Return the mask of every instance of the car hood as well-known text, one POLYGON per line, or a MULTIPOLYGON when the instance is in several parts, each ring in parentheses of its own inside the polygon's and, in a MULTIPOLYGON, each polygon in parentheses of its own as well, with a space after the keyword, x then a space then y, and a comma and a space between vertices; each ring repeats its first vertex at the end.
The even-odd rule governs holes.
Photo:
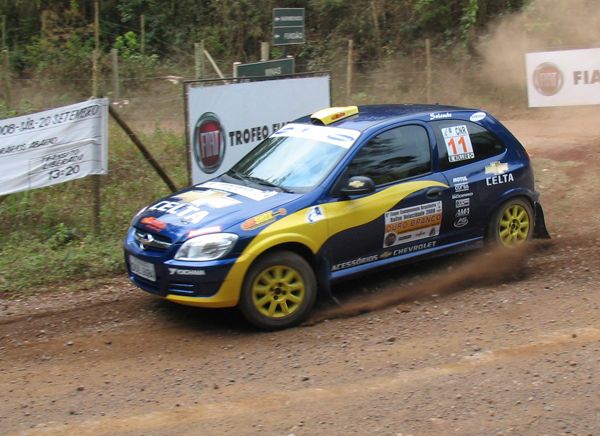
POLYGON ((222 231, 235 231, 241 228, 247 231, 257 227, 261 224, 260 220, 269 218, 273 221, 280 215, 287 214, 282 206, 302 195, 286 193, 273 189, 263 189, 217 180, 196 185, 153 203, 136 216, 133 221, 133 226, 137 228, 158 233, 174 242, 180 242, 188 238, 205 233, 212 233, 222 231), (269 216, 258 217, 266 212, 269 216))

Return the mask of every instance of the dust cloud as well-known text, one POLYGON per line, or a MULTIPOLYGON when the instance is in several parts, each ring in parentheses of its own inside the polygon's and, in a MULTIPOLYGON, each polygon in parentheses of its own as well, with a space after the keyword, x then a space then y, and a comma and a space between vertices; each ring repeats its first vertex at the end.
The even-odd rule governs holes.
POLYGON ((476 50, 483 60, 481 73, 494 84, 501 87, 517 87, 524 88, 526 83, 525 70, 525 53, 530 52, 577 49, 600 47, 600 2, 596 0, 534 0, 527 5, 522 12, 499 19, 491 25, 487 34, 481 37, 476 46, 476 50))
POLYGON ((527 264, 527 259, 534 254, 550 247, 553 242, 545 240, 533 242, 522 247, 511 249, 498 249, 490 251, 475 251, 456 266, 454 270, 435 273, 406 286, 389 287, 377 295, 371 295, 367 301, 363 299, 323 310, 314 314, 304 325, 309 326, 317 324, 327 320, 346 318, 378 310, 392 307, 400 303, 417 299, 445 295, 476 286, 484 286, 516 280, 524 274, 527 264))

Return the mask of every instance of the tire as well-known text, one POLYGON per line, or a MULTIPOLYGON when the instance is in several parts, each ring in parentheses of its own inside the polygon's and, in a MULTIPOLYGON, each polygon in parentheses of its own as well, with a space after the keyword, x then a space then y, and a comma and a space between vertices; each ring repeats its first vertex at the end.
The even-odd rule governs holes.
POLYGON ((239 309, 247 320, 255 326, 263 330, 275 330, 287 328, 298 324, 306 317, 314 305, 317 294, 317 285, 314 271, 304 258, 290 251, 276 251, 260 257, 251 267, 246 275, 243 285, 239 305, 239 309))
POLYGON ((490 221, 488 232, 488 238, 497 246, 507 248, 511 248, 519 246, 528 241, 532 238, 534 227, 534 216, 532 207, 528 201, 521 198, 514 198, 503 203, 493 215, 490 221))

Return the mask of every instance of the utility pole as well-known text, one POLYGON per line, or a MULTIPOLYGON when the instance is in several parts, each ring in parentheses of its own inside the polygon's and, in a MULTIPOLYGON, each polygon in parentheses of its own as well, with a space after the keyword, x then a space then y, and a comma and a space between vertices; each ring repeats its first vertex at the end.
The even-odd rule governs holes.
POLYGON ((2 73, 4 93, 4 99, 5 109, 9 110, 11 107, 11 93, 9 53, 6 44, 6 16, 2 15, 1 25, 1 29, 2 35, 1 34, 2 66, 2 73))
POLYGON ((120 85, 119 80, 118 57, 118 50, 115 48, 111 49, 112 69, 112 74, 113 84, 112 82, 113 97, 111 97, 115 100, 120 100, 120 85))
POLYGON ((2 15, 1 25, 2 37, 2 49, 6 49, 6 15, 2 15))
POLYGON ((204 39, 199 43, 194 43, 195 71, 195 76, 196 80, 204 78, 204 39))
POLYGON ((145 15, 141 13, 140 20, 140 26, 141 30, 140 41, 140 51, 143 56, 145 53, 145 15))
MULTIPOLYGON (((92 97, 97 99, 99 92, 99 76, 98 72, 99 68, 100 47, 99 30, 99 4, 98 0, 95 0, 94 5, 94 29, 95 47, 93 55, 93 66, 92 71, 93 75, 92 80, 92 97)), ((93 230, 96 236, 100 234, 101 226, 100 216, 101 210, 101 192, 100 175, 91 175, 91 182, 93 207, 92 214, 93 212, 92 222, 93 230)))
POLYGON ((353 40, 349 38, 348 43, 347 66, 346 89, 346 96, 347 100, 346 104, 350 104, 350 100, 352 95, 352 87, 353 65, 353 40))
POLYGON ((426 67, 426 102, 431 104, 432 100, 431 93, 432 80, 431 57, 431 47, 430 40, 428 37, 425 41, 425 45, 426 67))

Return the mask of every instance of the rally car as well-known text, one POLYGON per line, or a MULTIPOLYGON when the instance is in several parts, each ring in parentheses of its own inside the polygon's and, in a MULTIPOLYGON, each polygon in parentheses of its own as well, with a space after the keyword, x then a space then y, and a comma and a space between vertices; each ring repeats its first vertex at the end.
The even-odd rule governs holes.
POLYGON ((548 237, 528 155, 517 139, 493 116, 481 110, 435 105, 375 105, 324 109, 285 125, 257 146, 226 173, 151 204, 136 215, 124 242, 125 258, 130 279, 141 289, 176 303, 204 307, 237 307, 250 322, 259 328, 271 330, 292 326, 302 321, 310 312, 318 293, 329 294, 331 284, 372 270, 480 247, 487 241, 507 248, 522 244, 534 236, 548 237))

